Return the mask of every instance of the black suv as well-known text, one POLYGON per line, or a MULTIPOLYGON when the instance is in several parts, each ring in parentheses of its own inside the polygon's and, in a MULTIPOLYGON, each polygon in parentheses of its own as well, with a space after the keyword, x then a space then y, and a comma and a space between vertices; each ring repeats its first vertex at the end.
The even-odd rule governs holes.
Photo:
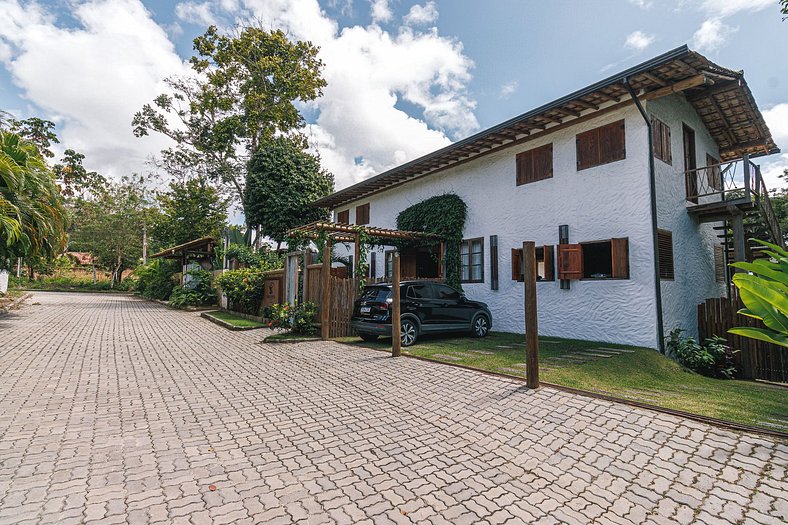
MULTIPOLYGON (((403 346, 409 346, 415 343, 419 335, 426 333, 447 332, 470 332, 477 337, 485 337, 492 327, 492 316, 486 303, 469 300, 460 292, 444 284, 426 281, 403 281, 401 285, 401 341, 403 346)), ((378 284, 366 286, 360 298, 355 302, 352 320, 352 326, 365 341, 372 341, 381 336, 391 336, 391 284, 378 284)))

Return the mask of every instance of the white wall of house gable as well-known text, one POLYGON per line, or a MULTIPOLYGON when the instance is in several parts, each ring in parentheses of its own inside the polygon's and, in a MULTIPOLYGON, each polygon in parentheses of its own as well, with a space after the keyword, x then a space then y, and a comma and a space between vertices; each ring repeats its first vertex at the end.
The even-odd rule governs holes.
MULTIPOLYGON (((399 212, 427 198, 445 193, 457 193, 469 206, 464 238, 484 237, 484 283, 462 285, 468 297, 488 303, 494 316, 494 330, 524 332, 523 285, 511 279, 511 248, 521 247, 524 240, 533 240, 539 245, 558 245, 558 225, 568 224, 571 243, 629 237, 630 280, 572 280, 570 290, 561 290, 558 281, 538 283, 539 330, 542 335, 567 337, 656 347, 656 318, 654 298, 653 252, 650 219, 647 127, 634 105, 623 109, 459 166, 340 207, 336 211, 351 209, 351 222, 355 221, 355 205, 370 202, 370 224, 394 229, 399 212), (576 133, 625 118, 626 159, 580 171, 576 167, 576 133), (520 186, 516 185, 515 154, 551 142, 553 146, 553 178, 520 186), (499 245, 499 290, 493 291, 490 284, 489 236, 497 234, 499 245)), ((384 257, 379 253, 376 257, 377 275, 384 274, 384 257)))
POLYGON ((655 158, 655 165, 658 211, 658 227, 672 232, 674 257, 674 280, 662 280, 663 314, 665 332, 679 327, 687 331, 687 335, 697 337, 697 305, 712 297, 722 297, 725 293, 725 284, 715 282, 714 246, 721 241, 716 236, 720 233, 712 228, 722 223, 699 224, 687 212, 684 166, 683 137, 682 125, 685 124, 694 130, 696 143, 696 163, 699 168, 707 165, 706 154, 719 158, 719 148, 696 112, 682 94, 649 102, 646 110, 671 128, 672 165, 655 158))

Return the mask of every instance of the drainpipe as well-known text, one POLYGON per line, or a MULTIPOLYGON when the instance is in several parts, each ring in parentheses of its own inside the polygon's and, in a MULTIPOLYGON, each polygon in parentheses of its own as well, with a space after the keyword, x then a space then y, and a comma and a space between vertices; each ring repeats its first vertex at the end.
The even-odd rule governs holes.
POLYGON ((655 285, 656 312, 657 322, 657 338, 659 351, 665 353, 664 340, 664 326, 661 287, 661 282, 659 274, 658 247, 657 224, 657 211, 655 169, 653 150, 653 141, 651 124, 650 119, 639 100, 634 90, 630 84, 628 78, 624 78, 623 83, 647 125, 648 134, 649 170, 650 204, 652 231, 652 240, 654 253, 653 266, 655 285))

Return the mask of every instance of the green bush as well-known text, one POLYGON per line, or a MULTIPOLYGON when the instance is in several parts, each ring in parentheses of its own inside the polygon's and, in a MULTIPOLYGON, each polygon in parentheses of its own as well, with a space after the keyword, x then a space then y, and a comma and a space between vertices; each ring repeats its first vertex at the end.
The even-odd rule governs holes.
POLYGON ((168 300, 176 285, 174 277, 178 270, 177 265, 170 261, 159 259, 155 259, 147 264, 139 266, 135 271, 137 279, 136 291, 147 299, 164 300, 168 300))
POLYGON ((107 291, 111 290, 120 291, 131 291, 135 289, 137 283, 136 279, 130 276, 119 283, 115 283, 114 288, 111 285, 111 281, 103 279, 93 283, 92 276, 40 276, 33 280, 18 280, 14 279, 13 283, 17 286, 21 288, 37 290, 63 290, 86 291, 107 291))
POLYGON ((286 303, 282 305, 276 304, 271 309, 269 327, 277 329, 285 330, 289 329, 293 334, 302 335, 313 335, 316 331, 315 324, 317 320, 317 315, 319 310, 317 304, 310 302, 293 305, 292 307, 286 303))
POLYGON ((734 378, 736 371, 733 357, 733 353, 727 345, 725 339, 717 336, 707 339, 703 344, 699 344, 694 338, 682 338, 682 329, 676 328, 670 332, 666 345, 668 355, 686 367, 705 376, 726 379, 734 378))
POLYGON ((217 295, 216 290, 212 287, 211 278, 211 273, 204 270, 193 270, 186 273, 192 279, 182 285, 175 287, 172 292, 169 299, 168 304, 177 308, 183 308, 191 306, 199 306, 215 304, 217 295))
POLYGON ((227 271, 217 277, 216 283, 227 297, 230 303, 230 309, 253 315, 258 315, 262 302, 264 293, 264 273, 262 269, 256 268, 243 268, 239 269, 227 271))

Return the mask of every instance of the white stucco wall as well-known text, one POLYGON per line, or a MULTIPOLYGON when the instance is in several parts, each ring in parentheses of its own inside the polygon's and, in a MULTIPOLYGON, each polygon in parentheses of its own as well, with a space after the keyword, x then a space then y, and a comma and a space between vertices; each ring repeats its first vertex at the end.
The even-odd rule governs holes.
MULTIPOLYGON (((355 206, 370 202, 370 225, 395 229, 398 212, 429 197, 451 192, 460 196, 469 206, 464 238, 484 237, 484 283, 463 285, 468 297, 488 303, 494 316, 494 330, 524 332, 522 283, 511 280, 511 248, 520 247, 525 240, 533 240, 539 245, 558 245, 558 225, 568 224, 571 243, 629 237, 630 280, 571 281, 571 290, 561 290, 558 281, 538 283, 539 330, 542 335, 566 337, 656 347, 656 322, 648 176, 647 129, 635 106, 623 109, 436 174, 340 207, 336 211, 350 209, 350 221, 355 222, 355 206), (580 171, 576 169, 576 133, 626 118, 626 159, 580 171), (517 153, 553 142, 553 178, 516 187, 515 157, 517 153), (499 235, 499 290, 493 291, 490 286, 490 235, 499 235)), ((384 274, 384 256, 377 254, 377 275, 384 274)))
POLYGON ((649 102, 646 108, 648 112, 669 126, 671 131, 672 165, 655 158, 656 187, 657 191, 658 227, 673 232, 674 280, 661 280, 664 327, 666 333, 675 328, 683 328, 691 337, 697 337, 697 305, 712 297, 722 297, 725 293, 725 283, 715 282, 714 246, 720 242, 713 227, 722 223, 698 224, 686 210, 687 206, 684 173, 683 133, 682 123, 694 129, 696 144, 696 162, 698 167, 706 166, 707 153, 719 159, 718 147, 694 109, 681 94, 649 102))

